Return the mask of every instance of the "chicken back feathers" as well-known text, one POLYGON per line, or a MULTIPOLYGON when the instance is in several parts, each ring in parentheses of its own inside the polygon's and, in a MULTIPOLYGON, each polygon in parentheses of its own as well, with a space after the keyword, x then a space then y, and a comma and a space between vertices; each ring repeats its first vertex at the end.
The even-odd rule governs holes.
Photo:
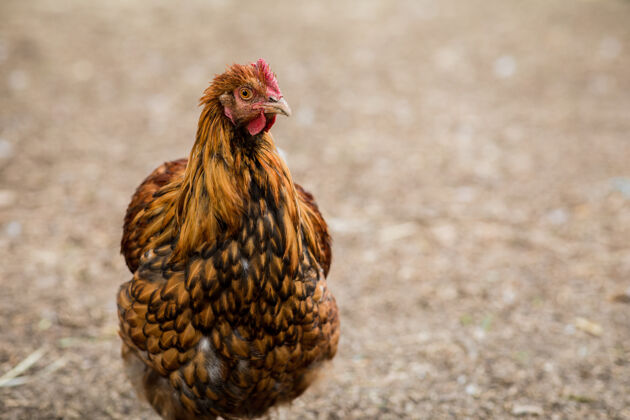
MULTIPOLYGON (((222 85, 215 80, 201 100, 204 107, 195 144, 189 158, 165 163, 154 171, 138 188, 127 210, 122 241, 122 252, 134 278, 120 287, 117 300, 124 359, 131 382, 164 418, 174 419, 254 416, 261 415, 274 404, 292 400, 303 392, 313 379, 319 365, 334 356, 339 338, 338 310, 325 278, 331 263, 330 238, 324 221, 311 194, 294 183, 267 130, 253 136, 225 116, 218 97, 233 87, 222 85)), ((252 80, 268 82, 269 73, 252 72, 250 67, 241 66, 233 76, 233 85, 252 84, 252 80)))

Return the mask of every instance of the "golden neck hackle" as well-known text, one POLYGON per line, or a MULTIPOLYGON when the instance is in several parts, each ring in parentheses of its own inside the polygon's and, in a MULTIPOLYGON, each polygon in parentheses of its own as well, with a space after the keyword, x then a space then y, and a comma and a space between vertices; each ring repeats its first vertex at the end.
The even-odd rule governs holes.
POLYGON ((191 151, 184 176, 164 186, 147 211, 147 216, 154 216, 142 235, 151 241, 151 249, 167 243, 174 243, 174 251, 171 257, 171 262, 184 261, 187 256, 209 242, 213 242, 236 232, 240 229, 246 212, 251 204, 250 187, 252 180, 260 186, 264 186, 278 205, 283 208, 285 236, 287 240, 286 254, 296 258, 302 251, 300 237, 302 233, 312 249, 319 253, 312 219, 309 215, 307 206, 297 199, 297 194, 289 171, 283 159, 278 155, 271 135, 265 132, 259 136, 253 153, 248 153, 233 144, 236 129, 223 114, 222 107, 216 97, 210 97, 210 88, 202 99, 204 107, 200 116, 195 143, 191 151))
POLYGON ((191 152, 184 177, 179 187, 179 193, 174 202, 175 217, 174 221, 178 231, 178 238, 174 254, 175 258, 188 254, 210 239, 232 234, 239 229, 251 199, 249 195, 252 180, 267 187, 272 196, 277 203, 282 203, 290 219, 291 237, 295 238, 298 247, 297 234, 299 230, 299 212, 295 189, 289 171, 284 162, 278 155, 271 136, 267 133, 261 134, 253 153, 246 153, 233 143, 235 130, 231 123, 225 118, 218 100, 210 100, 205 106, 200 117, 196 140, 191 152))

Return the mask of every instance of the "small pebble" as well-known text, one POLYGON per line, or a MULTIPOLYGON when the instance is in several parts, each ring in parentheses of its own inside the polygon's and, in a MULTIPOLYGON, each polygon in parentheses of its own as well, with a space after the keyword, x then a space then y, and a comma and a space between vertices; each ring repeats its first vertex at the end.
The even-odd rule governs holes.
POLYGON ((13 70, 9 75, 8 79, 8 83, 9 87, 13 90, 23 90, 28 87, 29 83, 28 77, 24 71, 18 70, 13 70))
POLYGON ((556 225, 560 225, 564 224, 568 221, 568 217, 567 213, 564 209, 560 208, 557 208, 547 213, 546 218, 551 224, 556 225))
POLYGON ((16 221, 11 221, 9 222, 8 222, 5 228, 6 235, 11 238, 15 238, 20 236, 22 232, 22 226, 20 222, 16 221))
POLYGON ((493 69, 495 76, 499 78, 504 79, 512 77, 515 73, 517 68, 516 61, 511 55, 504 55, 495 60, 494 64, 493 69))
POLYGON ((517 416, 532 415, 539 416, 543 415, 543 410, 540 406, 532 405, 515 405, 512 411, 512 415, 517 416))
POLYGON ((579 357, 583 358, 587 356, 588 356, 589 352, 588 348, 586 346, 583 346, 579 347, 577 352, 579 357))
POLYGON ((613 178, 611 181, 612 186, 615 190, 620 192, 621 194, 627 198, 630 198, 630 178, 626 178, 620 177, 618 178, 613 178))
POLYGON ((467 394, 472 396, 476 396, 480 394, 480 391, 476 384, 468 384, 465 388, 466 395, 467 394))
POLYGON ((10 190, 0 190, 0 208, 3 208, 10 207, 15 203, 16 199, 16 195, 14 191, 10 190))
POLYGON ((0 159, 7 159, 13 156, 13 145, 8 141, 4 139, 0 139, 0 159))
POLYGON ((617 58, 620 54, 622 50, 622 45, 620 41, 614 37, 610 36, 605 38, 600 42, 599 49, 599 55, 606 59, 613 59, 617 58))
POLYGON ((454 225, 443 223, 441 224, 437 224, 432 227, 431 231, 435 237, 443 246, 448 247, 454 246, 457 240, 457 231, 454 225))

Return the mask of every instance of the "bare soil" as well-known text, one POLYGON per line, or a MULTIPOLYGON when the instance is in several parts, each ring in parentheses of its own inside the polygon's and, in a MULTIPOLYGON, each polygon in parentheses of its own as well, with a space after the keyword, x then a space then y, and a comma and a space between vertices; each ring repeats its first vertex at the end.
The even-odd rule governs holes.
POLYGON ((341 308, 342 338, 335 362, 319 383, 291 405, 270 412, 269 419, 454 419, 475 418, 630 419, 630 2, 566 0, 252 2, 204 1, 1 1, 0 10, 0 378, 34 353, 24 372, 0 380, 0 419, 156 419, 150 407, 137 401, 121 369, 115 309, 115 290, 130 276, 118 251, 123 213, 135 186, 159 163, 188 155, 198 118, 197 100, 213 75, 232 62, 246 63, 263 56, 272 66, 295 116, 279 120, 272 131, 296 179, 315 194, 333 231, 334 259, 329 282, 341 308))

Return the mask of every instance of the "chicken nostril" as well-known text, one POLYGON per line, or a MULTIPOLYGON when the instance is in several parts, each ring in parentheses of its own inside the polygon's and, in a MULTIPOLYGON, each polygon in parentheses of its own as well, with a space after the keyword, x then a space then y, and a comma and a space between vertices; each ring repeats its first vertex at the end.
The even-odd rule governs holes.
POLYGON ((278 99, 272 96, 270 96, 268 100, 270 101, 268 102, 274 102, 272 103, 278 102, 278 99))

